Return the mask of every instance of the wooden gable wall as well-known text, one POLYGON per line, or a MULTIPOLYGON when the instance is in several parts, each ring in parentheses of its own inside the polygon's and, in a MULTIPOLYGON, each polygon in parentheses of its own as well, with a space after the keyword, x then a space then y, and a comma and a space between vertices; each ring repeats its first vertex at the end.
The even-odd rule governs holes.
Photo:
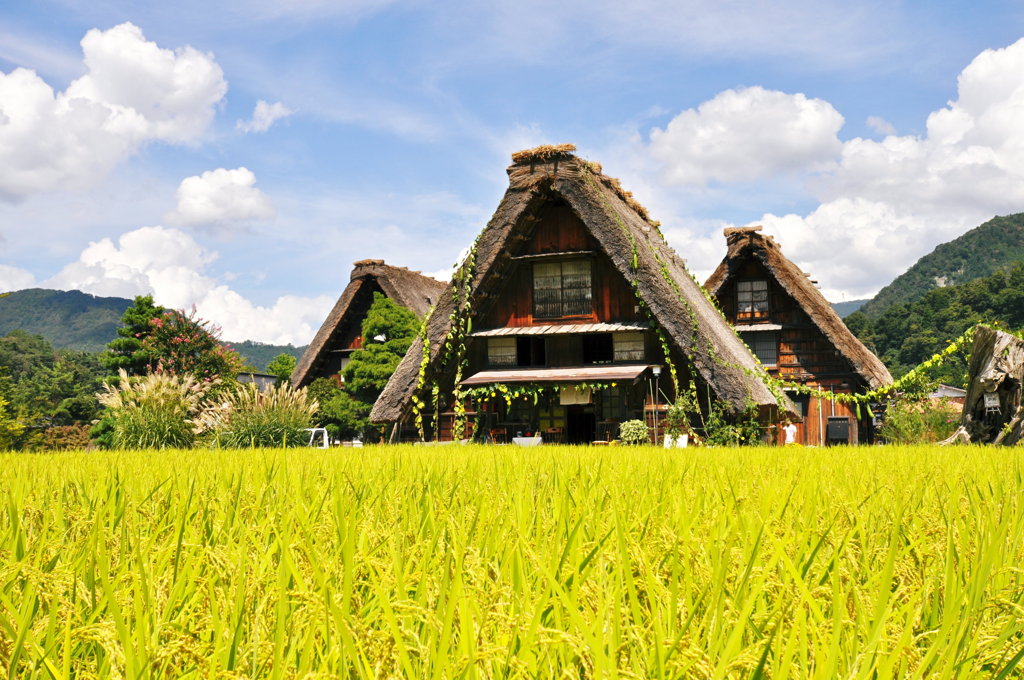
POLYGON ((644 317, 636 308, 637 302, 629 284, 613 265, 581 221, 569 207, 564 205, 550 205, 541 214, 532 233, 523 240, 511 255, 517 259, 500 288, 475 322, 476 328, 517 327, 558 323, 624 322, 640 320, 644 317), (554 320, 550 318, 535 319, 533 313, 533 263, 539 261, 558 261, 558 253, 569 253, 563 259, 586 257, 592 261, 593 313, 589 315, 568 317, 554 320))

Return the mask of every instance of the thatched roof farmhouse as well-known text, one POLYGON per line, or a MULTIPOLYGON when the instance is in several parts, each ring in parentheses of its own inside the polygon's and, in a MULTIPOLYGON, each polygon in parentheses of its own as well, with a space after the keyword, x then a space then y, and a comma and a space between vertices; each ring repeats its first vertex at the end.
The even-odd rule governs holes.
MULTIPOLYGON (((563 387, 606 379, 610 372, 634 383, 658 375, 661 363, 674 365, 682 381, 694 377, 708 393, 736 414, 753 405, 763 413, 778 412, 779 401, 759 378, 756 361, 686 269, 683 259, 667 244, 656 224, 616 179, 603 175, 599 166, 577 157, 571 145, 547 146, 516 153, 508 170, 509 186, 491 220, 477 239, 465 283, 451 282, 425 324, 426 354, 420 338, 413 344, 373 408, 372 421, 392 424, 409 419, 414 396, 420 401, 435 383, 443 396, 453 394, 457 372, 463 387, 491 383, 556 383, 563 387), (453 338, 453 325, 462 315, 470 316, 470 329, 465 339, 453 338), (464 366, 456 370, 452 342, 465 342, 464 366)), ((519 414, 526 426, 554 430, 590 427, 588 418, 601 422, 641 412, 643 401, 634 405, 613 390, 585 406, 551 404, 547 415, 519 414), (608 406, 614 399, 625 399, 624 405, 608 406)))

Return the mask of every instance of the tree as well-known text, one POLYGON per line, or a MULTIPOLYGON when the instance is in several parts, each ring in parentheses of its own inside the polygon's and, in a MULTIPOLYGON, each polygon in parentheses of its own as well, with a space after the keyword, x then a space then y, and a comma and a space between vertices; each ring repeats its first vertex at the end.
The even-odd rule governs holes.
POLYGON ((7 446, 19 448, 34 448, 45 445, 47 430, 56 426, 81 429, 98 415, 100 406, 95 394, 100 388, 104 371, 98 354, 68 350, 54 351, 50 343, 41 337, 20 331, 14 331, 0 339, 0 395, 8 405, 7 411, 18 421, 19 426, 14 434, 8 437, 7 446))
POLYGON ((379 293, 374 293, 374 301, 362 325, 363 348, 354 352, 344 372, 346 390, 360 401, 372 405, 381 393, 417 334, 421 323, 415 314, 379 293))
POLYGON ((376 292, 373 303, 362 325, 363 348, 354 352, 344 373, 345 381, 343 387, 326 378, 314 380, 309 389, 310 395, 320 403, 320 420, 332 437, 347 438, 374 436, 374 430, 368 419, 373 404, 382 391, 418 332, 421 322, 416 315, 376 292))
POLYGON ((278 385, 289 382, 290 377, 296 366, 296 357, 286 353, 281 353, 270 362, 267 367, 268 373, 276 376, 278 380, 278 385))
POLYGON ((136 296, 133 305, 126 309, 121 319, 123 325, 117 329, 118 336, 107 345, 108 350, 103 356, 103 364, 114 376, 122 368, 130 375, 143 375, 147 372, 154 359, 144 346, 144 342, 150 335, 153 320, 161 316, 166 310, 161 306, 155 305, 151 296, 136 296))
POLYGON ((220 378, 234 378, 243 367, 244 362, 240 355, 219 339, 219 328, 204 320, 197 318, 194 310, 187 315, 177 310, 168 310, 150 321, 150 330, 142 345, 142 349, 150 358, 149 370, 156 372, 167 372, 175 375, 190 374, 201 380, 210 381, 220 378))

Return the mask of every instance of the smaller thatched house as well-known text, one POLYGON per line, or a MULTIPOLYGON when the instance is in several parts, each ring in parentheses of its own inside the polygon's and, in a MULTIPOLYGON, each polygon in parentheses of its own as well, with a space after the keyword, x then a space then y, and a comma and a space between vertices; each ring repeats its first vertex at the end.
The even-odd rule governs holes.
POLYGON ((615 180, 602 174, 599 166, 574 156, 572 145, 542 147, 513 154, 508 190, 477 242, 373 408, 371 421, 392 424, 392 438, 418 430, 427 438, 445 440, 476 435, 503 442, 518 436, 579 444, 617 437, 620 422, 644 418, 656 433, 663 423, 664 405, 676 398, 676 385, 695 396, 700 408, 716 407, 734 415, 752 410, 767 422, 793 406, 775 396, 757 376, 756 361, 695 282, 643 208, 615 180))
POLYGON ((406 268, 387 265, 383 260, 369 259, 355 262, 349 283, 293 371, 290 382, 295 386, 301 387, 320 377, 333 377, 338 380, 352 352, 362 347, 362 323, 373 301, 373 293, 379 292, 422 318, 438 300, 446 284, 406 268))
MULTIPOLYGON (((893 382, 883 363, 852 334, 808 276, 786 257, 772 237, 760 233, 761 227, 726 228, 727 254, 704 286, 717 300, 726 317, 773 377, 838 393, 863 393, 893 382)), ((872 422, 866 409, 857 418, 856 408, 828 399, 792 394, 791 398, 799 408, 801 417, 797 431, 797 442, 814 445, 844 441, 853 443, 871 441, 873 436, 872 422)))

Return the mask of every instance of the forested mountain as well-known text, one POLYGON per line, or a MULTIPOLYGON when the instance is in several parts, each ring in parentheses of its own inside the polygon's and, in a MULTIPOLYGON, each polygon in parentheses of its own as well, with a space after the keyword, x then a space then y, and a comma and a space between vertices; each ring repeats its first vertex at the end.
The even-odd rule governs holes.
MULTIPOLYGON (((849 328, 877 354, 895 376, 899 376, 944 348, 951 341, 978 322, 998 322, 1012 329, 1024 328, 1024 259, 983 278, 978 278, 961 284, 932 289, 913 302, 890 304, 878 318, 870 318, 860 310, 844 319, 849 328)), ((962 386, 966 375, 965 356, 934 375, 947 384, 962 386)))
POLYGON ((953 240, 938 246, 880 291, 874 298, 863 305, 860 311, 870 318, 879 318, 892 304, 913 302, 932 290, 944 286, 959 284, 990 275, 999 270, 1024 259, 1024 213, 994 218, 953 240))
POLYGON ((835 312, 841 317, 844 317, 860 309, 863 305, 867 303, 868 299, 856 299, 858 300, 853 300, 830 303, 835 312))
MULTIPOLYGON (((104 350, 107 344, 116 337, 116 329, 120 326, 123 313, 132 304, 132 300, 116 297, 99 297, 78 291, 64 291, 40 289, 25 289, 0 297, 0 337, 17 330, 41 336, 55 349, 68 349, 95 352, 104 350)), ((250 341, 233 343, 235 348, 247 362, 260 371, 264 371, 271 360, 283 353, 300 357, 305 347, 271 345, 250 341)))
POLYGON ((229 343, 250 365, 261 371, 266 371, 268 364, 275 358, 281 354, 287 354, 300 359, 307 346, 297 347, 290 345, 272 345, 251 341, 229 343))
POLYGON ((21 330, 44 337, 54 348, 99 351, 114 337, 122 315, 131 304, 130 300, 114 297, 99 297, 78 291, 65 291, 38 289, 28 289, 14 292, 0 299, 0 337, 14 330, 21 330))

